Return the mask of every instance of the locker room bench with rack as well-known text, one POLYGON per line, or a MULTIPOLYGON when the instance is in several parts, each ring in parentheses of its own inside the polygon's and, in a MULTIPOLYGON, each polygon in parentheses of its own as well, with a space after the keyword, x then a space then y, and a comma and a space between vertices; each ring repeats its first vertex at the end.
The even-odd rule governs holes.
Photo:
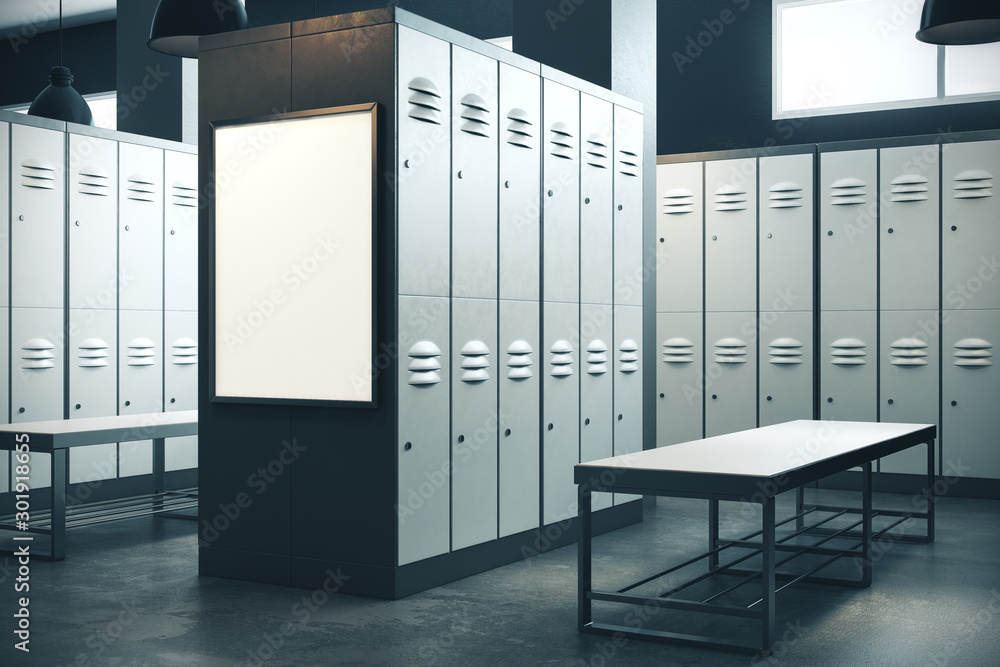
POLYGON ((18 528, 16 515, 0 516, 0 534, 5 535, 0 551, 10 551, 21 543, 6 536, 32 536, 32 555, 51 560, 65 559, 65 534, 67 528, 195 508, 198 502, 197 489, 164 490, 164 438, 198 435, 198 410, 168 413, 154 413, 66 420, 56 420, 0 425, 0 450, 14 451, 19 443, 27 443, 30 454, 45 453, 50 455, 51 483, 51 509, 36 511, 29 510, 28 530, 18 528), (68 449, 106 443, 151 440, 153 445, 153 493, 67 506, 67 479, 68 449), (34 538, 38 536, 48 536, 49 549, 48 554, 34 550, 34 538))

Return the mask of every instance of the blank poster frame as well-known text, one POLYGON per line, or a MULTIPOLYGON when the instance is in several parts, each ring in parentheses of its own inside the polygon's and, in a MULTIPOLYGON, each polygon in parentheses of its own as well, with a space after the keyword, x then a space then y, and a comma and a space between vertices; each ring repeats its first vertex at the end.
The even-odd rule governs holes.
POLYGON ((377 105, 372 103, 211 122, 210 195, 208 242, 209 380, 211 402, 361 408, 377 408, 375 360, 376 344, 377 155, 377 105), (271 178, 277 186, 266 189, 252 187, 271 178), (303 144, 292 138, 306 134, 311 140, 303 144), (335 145, 323 144, 323 138, 339 138, 335 145), (280 136, 288 128, 294 128, 291 137, 280 136), (357 130, 370 128, 370 136, 357 130))

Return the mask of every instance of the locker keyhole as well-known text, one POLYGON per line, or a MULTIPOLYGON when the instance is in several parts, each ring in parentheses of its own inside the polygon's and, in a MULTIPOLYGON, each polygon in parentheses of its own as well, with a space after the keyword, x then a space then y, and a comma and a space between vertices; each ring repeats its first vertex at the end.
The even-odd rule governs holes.
POLYGON ((766 400, 770 402, 771 400, 772 402, 772 396, 768 396, 767 395, 766 400))
POLYGON ((509 428, 508 427, 505 431, 505 436, 509 437, 511 434, 511 429, 509 428))
POLYGON ((547 427, 547 428, 549 431, 553 430, 555 424, 549 423, 547 427))
POLYGON ((75 221, 75 226, 80 226, 80 221, 78 220, 75 221))
POLYGON ((554 193, 554 191, 549 189, 547 193, 549 197, 553 197, 554 193))
POLYGON ((19 219, 20 221, 24 221, 24 215, 19 215, 19 219))
POLYGON ((833 236, 833 231, 831 230, 830 229, 827 233, 828 236, 833 236))
POLYGON ((659 396, 661 399, 666 397, 664 393, 660 393, 659 396))
POLYGON ((510 187, 510 181, 508 180, 504 182, 505 188, 509 189, 510 187))
POLYGON ((620 414, 618 416, 618 421, 622 421, 623 420, 623 416, 624 415, 620 414))
POLYGON ((659 240, 660 243, 664 243, 665 241, 665 239, 661 237, 659 240))
POLYGON ((715 241, 716 241, 718 237, 715 235, 713 235, 712 240, 715 241))
POLYGON ((827 401, 829 402, 827 403, 832 403, 834 399, 832 397, 828 397, 827 401))
POLYGON ((591 422, 590 418, 586 418, 584 423, 585 425, 585 426, 590 424, 591 422))
POLYGON ((170 404, 171 402, 172 404, 176 402, 176 399, 175 398, 171 398, 170 400, 170 404))
POLYGON ((130 226, 129 225, 125 225, 124 229, 126 230, 124 231, 128 231, 130 230, 130 226))
POLYGON ((410 442, 406 442, 404 445, 404 450, 407 451, 411 450, 412 448, 412 443, 410 442))
POLYGON ((889 233, 887 234, 891 234, 895 231, 894 230, 893 228, 888 228, 887 232, 889 233))
POLYGON ((888 399, 887 403, 890 405, 892 405, 894 403, 893 399, 888 399))
POLYGON ((624 210, 623 209, 623 205, 619 204, 618 209, 620 211, 624 210))
POLYGON ((128 400, 126 400, 124 404, 126 407, 130 406, 130 401, 128 400))
POLYGON ((590 204, 591 200, 589 197, 586 197, 584 203, 586 204, 590 204))
POLYGON ((80 408, 81 410, 81 404, 77 403, 76 405, 75 403, 75 409, 79 410, 80 408))
POLYGON ((175 230, 171 230, 170 233, 171 235, 175 235, 175 230))
POLYGON ((459 435, 458 437, 458 441, 459 443, 463 443, 465 440, 465 439, 464 435, 459 435))
POLYGON ((19 408, 19 413, 23 413, 25 412, 25 408, 24 407, 20 407, 22 408, 19 408))
POLYGON ((717 400, 717 395, 715 394, 713 394, 712 397, 713 400, 717 400))
POLYGON ((957 227, 956 225, 952 225, 951 228, 952 231, 957 231, 957 227))
POLYGON ((459 171, 457 175, 459 179, 463 179, 464 175, 464 173, 463 171, 459 171))
POLYGON ((408 159, 404 161, 404 167, 406 168, 410 168, 411 164, 410 159, 409 161, 408 159))
POLYGON ((955 400, 951 401, 951 405, 953 406, 957 406, 957 401, 953 401, 955 400))

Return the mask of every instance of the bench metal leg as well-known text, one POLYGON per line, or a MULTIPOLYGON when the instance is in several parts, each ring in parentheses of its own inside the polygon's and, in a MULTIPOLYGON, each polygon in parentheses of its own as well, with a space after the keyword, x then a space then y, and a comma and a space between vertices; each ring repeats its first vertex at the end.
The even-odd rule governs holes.
POLYGON ((928 542, 933 542, 935 538, 935 505, 936 505, 934 493, 935 475, 935 440, 931 440, 926 443, 927 449, 927 470, 926 515, 926 536, 928 542))
POLYGON ((872 465, 870 461, 862 466, 862 561, 861 565, 862 571, 861 584, 866 587, 870 586, 872 578, 872 556, 871 552, 872 540, 872 465))
MULTIPOLYGON (((164 438, 154 438, 152 441, 152 460, 153 490, 154 494, 158 494, 164 491, 165 449, 165 442, 164 438)), ((163 507, 162 499, 159 498, 153 502, 153 511, 161 511, 163 507)))
POLYGON ((768 498, 762 505, 762 601, 762 643, 761 647, 764 652, 769 653, 774 644, 775 608, 775 539, 776 535, 775 518, 775 498, 768 498))
POLYGON ((589 596, 592 589, 592 534, 591 491, 588 485, 581 483, 578 487, 578 603, 578 629, 583 632, 592 622, 592 601, 589 596))
POLYGON ((709 552, 712 552, 709 557, 708 562, 709 571, 717 570, 719 566, 719 554, 714 550, 717 548, 719 540, 719 501, 716 499, 709 499, 709 552))
POLYGON ((51 536, 50 559, 55 560, 63 560, 65 556, 66 524, 67 470, 67 449, 54 449, 51 454, 51 536))

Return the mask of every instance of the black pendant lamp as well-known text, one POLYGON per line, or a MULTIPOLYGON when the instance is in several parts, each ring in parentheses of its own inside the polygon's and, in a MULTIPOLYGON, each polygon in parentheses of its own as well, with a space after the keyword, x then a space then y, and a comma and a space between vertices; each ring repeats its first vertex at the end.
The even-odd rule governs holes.
POLYGON ((996 0, 925 0, 919 29, 916 35, 917 39, 924 42, 943 45, 964 45, 981 44, 1000 41, 1000 2, 996 0))
POLYGON ((62 4, 60 0, 59 30, 60 50, 60 65, 52 68, 49 75, 50 84, 37 96, 28 109, 28 114, 35 116, 87 125, 94 125, 93 114, 88 104, 72 85, 74 78, 70 70, 62 65, 63 59, 62 26, 62 4))
POLYGON ((248 19, 245 8, 240 0, 160 0, 154 15, 147 44, 149 48, 162 53, 189 58, 198 58, 198 40, 200 36, 245 29, 248 25, 248 19))

